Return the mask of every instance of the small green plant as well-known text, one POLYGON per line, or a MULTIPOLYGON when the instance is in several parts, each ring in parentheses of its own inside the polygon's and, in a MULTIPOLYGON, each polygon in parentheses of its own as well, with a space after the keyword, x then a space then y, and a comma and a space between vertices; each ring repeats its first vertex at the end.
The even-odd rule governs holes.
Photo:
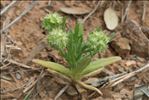
POLYGON ((101 30, 96 30, 90 33, 86 41, 83 38, 83 25, 80 23, 76 23, 74 30, 67 30, 66 32, 66 25, 65 18, 62 17, 56 13, 52 14, 50 14, 46 16, 43 20, 43 26, 49 33, 48 38, 47 40, 51 47, 57 50, 60 54, 67 62, 67 66, 64 66, 60 64, 48 61, 41 60, 37 59, 35 59, 32 61, 47 68, 49 69, 47 70, 52 70, 64 75, 70 79, 74 82, 84 87, 85 88, 96 91, 100 94, 102 94, 98 88, 85 84, 80 80, 86 76, 90 76, 99 73, 100 71, 103 67, 112 63, 120 60, 121 58, 116 56, 114 57, 105 58, 97 59, 96 61, 92 61, 92 57, 99 52, 100 52, 104 51, 107 47, 108 42, 109 44, 110 38, 101 30))

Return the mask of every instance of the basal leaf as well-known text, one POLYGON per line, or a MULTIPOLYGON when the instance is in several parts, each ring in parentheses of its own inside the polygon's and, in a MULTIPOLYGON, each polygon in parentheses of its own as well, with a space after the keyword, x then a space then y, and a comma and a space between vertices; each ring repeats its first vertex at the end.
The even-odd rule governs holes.
POLYGON ((114 57, 102 58, 92 62, 82 71, 81 75, 85 75, 90 74, 91 76, 90 72, 91 73, 95 74, 93 73, 100 69, 103 68, 103 67, 113 63, 117 61, 121 60, 121 57, 116 56, 114 57))
POLYGON ((91 58, 89 57, 84 57, 78 61, 78 63, 77 67, 72 70, 73 72, 74 70, 75 74, 77 74, 81 72, 82 72, 82 70, 88 66, 91 61, 91 58))
POLYGON ((64 66, 57 63, 52 62, 48 61, 41 60, 37 59, 34 59, 33 62, 43 66, 44 67, 55 71, 65 75, 69 77, 70 75, 70 70, 64 67, 64 66))
POLYGON ((80 7, 82 8, 79 7, 71 7, 73 8, 69 7, 64 7, 60 8, 60 11, 66 13, 66 14, 79 15, 83 15, 88 13, 92 10, 91 9, 85 8, 80 7))

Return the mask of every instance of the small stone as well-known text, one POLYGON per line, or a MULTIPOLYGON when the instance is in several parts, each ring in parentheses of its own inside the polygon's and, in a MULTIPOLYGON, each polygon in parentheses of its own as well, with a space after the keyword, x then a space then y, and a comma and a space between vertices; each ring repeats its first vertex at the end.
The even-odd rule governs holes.
POLYGON ((145 59, 141 57, 137 57, 137 60, 141 61, 139 62, 144 62, 145 60, 145 59))
POLYGON ((48 57, 48 53, 46 52, 42 52, 40 53, 42 58, 48 57))
POLYGON ((16 79, 20 80, 22 77, 20 73, 18 71, 16 74, 16 79))
POLYGON ((125 38, 120 37, 120 38, 113 40, 111 44, 112 47, 115 51, 117 53, 121 56, 124 57, 128 55, 129 55, 131 48, 129 44, 129 40, 125 38))
POLYGON ((127 67, 134 65, 138 64, 137 63, 136 61, 130 60, 125 63, 127 67))
POLYGON ((122 89, 124 88, 124 84, 118 84, 114 89, 113 87, 114 91, 113 89, 114 92, 118 92, 122 89))
POLYGON ((120 91, 120 95, 127 100, 131 100, 132 98, 133 92, 129 90, 125 89, 123 89, 120 91))
POLYGON ((114 93, 113 96, 114 100, 122 100, 121 97, 122 96, 118 93, 114 93))
POLYGON ((99 79, 97 78, 89 78, 89 79, 85 81, 85 83, 90 84, 93 86, 95 86, 95 87, 100 85, 101 84, 97 82, 99 82, 99 79))
POLYGON ((16 13, 17 16, 20 15, 21 11, 19 10, 17 10, 16 13))
POLYGON ((129 42, 131 46, 131 50, 132 54, 134 54, 141 57, 147 57, 148 59, 149 55, 149 41, 148 39, 142 31, 139 24, 135 21, 133 20, 127 20, 124 25, 123 27, 124 29, 123 36, 128 39, 129 39, 129 42))

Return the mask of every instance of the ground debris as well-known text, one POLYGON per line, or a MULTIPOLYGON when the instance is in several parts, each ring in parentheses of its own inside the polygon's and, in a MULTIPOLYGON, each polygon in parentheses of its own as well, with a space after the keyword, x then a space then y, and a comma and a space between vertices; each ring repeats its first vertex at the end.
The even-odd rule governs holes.
POLYGON ((124 36, 129 39, 130 44, 132 49, 132 53, 136 53, 134 54, 144 57, 149 57, 149 40, 144 34, 141 30, 141 29, 137 22, 136 22, 132 20, 127 20, 125 24, 124 25, 124 31, 123 36, 124 36))
MULTIPOLYGON (((48 34, 42 28, 42 19, 46 14, 56 12, 68 18, 67 22, 68 26, 66 27, 72 27, 75 25, 75 21, 79 19, 85 19, 84 26, 85 27, 84 34, 87 39, 88 35, 93 28, 99 28, 103 29, 106 34, 107 31, 110 35, 113 32, 117 33, 115 37, 109 45, 107 51, 103 52, 99 55, 97 55, 93 58, 107 57, 115 55, 115 56, 119 55, 123 58, 121 62, 107 66, 103 72, 93 77, 94 79, 90 77, 87 79, 91 79, 88 84, 96 85, 99 89, 100 88, 104 95, 99 97, 95 92, 87 91, 83 89, 83 92, 80 90, 83 100, 132 100, 133 92, 135 90, 134 85, 137 84, 149 84, 149 71, 143 71, 135 76, 124 82, 118 84, 112 88, 107 88, 106 86, 112 79, 116 79, 118 75, 122 76, 129 73, 141 68, 147 63, 147 58, 149 49, 147 48, 149 44, 148 40, 149 38, 149 33, 148 29, 149 21, 147 16, 149 15, 148 10, 148 3, 146 6, 146 12, 144 15, 144 22, 142 27, 140 23, 141 19, 141 15, 143 8, 143 1, 119 1, 121 0, 113 1, 81 1, 57 1, 47 0, 41 2, 36 0, 37 4, 33 8, 31 11, 24 16, 16 23, 11 26, 8 30, 1 35, 1 55, 3 55, 3 60, 2 64, 0 63, 1 78, 0 97, 2 97, 2 100, 23 100, 27 95, 32 100, 53 100, 57 94, 68 82, 57 76, 46 71, 44 71, 44 77, 40 77, 41 69, 34 69, 35 64, 29 63, 33 58, 38 58, 52 61, 57 62, 61 64, 66 65, 65 60, 61 58, 61 56, 46 44, 42 42, 40 43, 44 37, 48 34), (104 10, 110 7, 112 7, 119 18, 117 19, 121 19, 124 26, 118 25, 118 27, 111 31, 107 30, 103 18, 104 10), (68 8, 76 12, 69 11, 68 14, 66 13, 59 12, 62 7, 68 8), (48 12, 43 9, 41 9, 47 7, 48 12), (120 30, 116 29, 120 27, 120 30), (50 1, 50 5, 48 4, 50 1), (16 49, 20 48, 20 50, 16 49), (22 92, 25 91, 25 93, 22 92)), ((22 1, 17 3, 8 10, 2 15, 0 20, 0 24, 4 25, 1 29, 8 25, 6 21, 10 22, 17 18, 31 1, 22 1)), ((71 89, 65 90, 57 100, 77 100, 77 93, 70 85, 71 89)), ((2 0, 1 5, 1 9, 5 7, 11 3, 11 1, 2 0)))

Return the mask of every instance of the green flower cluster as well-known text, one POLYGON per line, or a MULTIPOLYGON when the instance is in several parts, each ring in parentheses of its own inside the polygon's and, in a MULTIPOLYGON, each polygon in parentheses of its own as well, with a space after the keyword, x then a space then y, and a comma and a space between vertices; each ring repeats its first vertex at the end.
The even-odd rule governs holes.
POLYGON ((52 47, 58 50, 63 50, 66 46, 68 38, 67 40, 67 34, 63 29, 65 22, 64 18, 58 14, 56 13, 52 13, 54 14, 48 14, 48 15, 44 17, 43 22, 43 24, 42 24, 45 29, 49 32, 48 38, 48 42, 50 45, 52 47))
MULTIPOLYGON (((48 30, 49 33, 48 38, 48 42, 50 45, 52 47, 58 50, 64 54, 64 49, 67 48, 67 49, 69 48, 69 50, 65 50, 68 52, 72 50, 76 51, 75 53, 79 55, 89 55, 94 56, 95 54, 104 50, 107 48, 107 44, 110 40, 110 38, 101 30, 97 30, 90 33, 88 38, 86 42, 83 41, 83 27, 81 27, 81 24, 77 24, 75 29, 74 30, 74 34, 68 34, 72 32, 66 32, 65 28, 65 21, 63 17, 56 13, 52 14, 49 14, 44 18, 43 23, 43 27, 48 30), (66 47, 67 46, 68 46, 70 47, 66 47)), ((75 56, 74 58, 76 58, 75 56)))
POLYGON ((91 33, 90 32, 87 43, 85 44, 89 47, 87 48, 90 48, 90 52, 92 56, 93 55, 98 52, 100 52, 106 49, 107 47, 108 42, 110 42, 110 38, 102 31, 95 31, 91 33))
POLYGON ((59 27, 63 24, 63 19, 64 21, 63 17, 56 13, 52 13, 54 14, 48 14, 48 15, 44 17, 43 23, 43 27, 49 31, 50 31, 54 28, 58 28, 59 27))
POLYGON ((53 47, 59 50, 59 49, 63 49, 66 48, 67 43, 68 39, 68 34, 61 29, 53 29, 50 33, 48 37, 48 43, 53 47))

